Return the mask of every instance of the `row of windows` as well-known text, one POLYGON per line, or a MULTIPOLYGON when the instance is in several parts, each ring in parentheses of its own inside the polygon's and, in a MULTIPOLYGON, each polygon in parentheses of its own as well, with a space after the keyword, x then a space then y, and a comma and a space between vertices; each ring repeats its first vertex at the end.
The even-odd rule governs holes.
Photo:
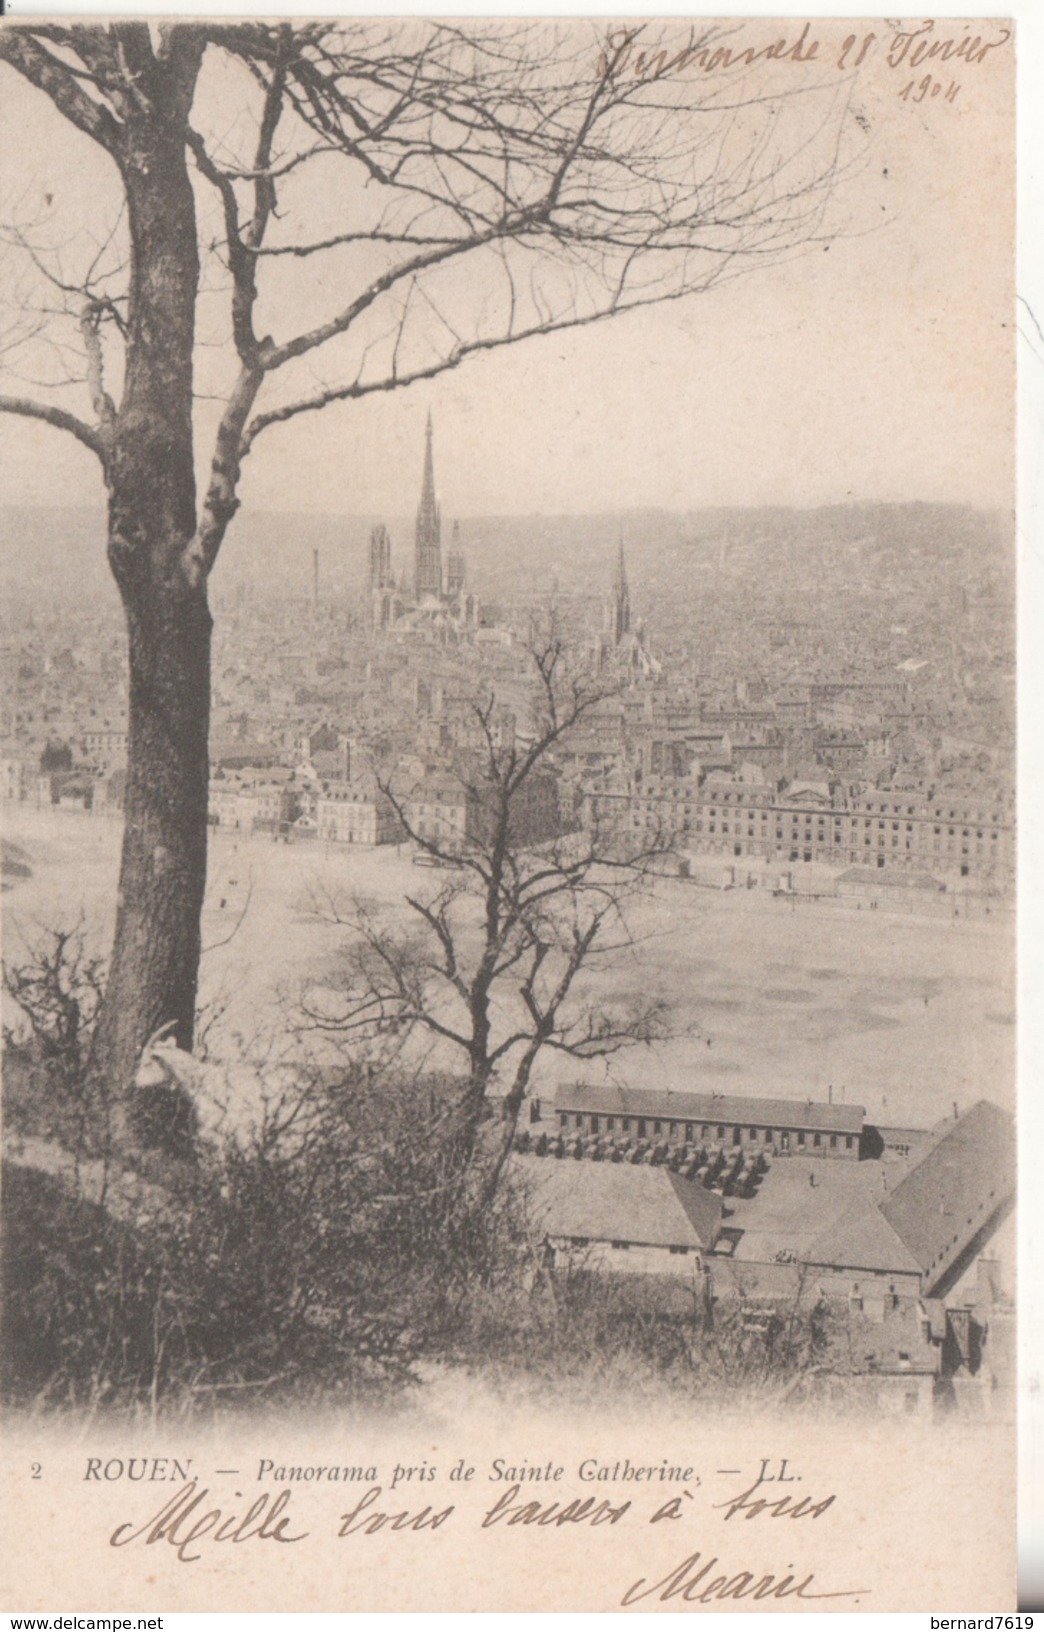
MULTIPOLYGON (((803 844, 807 847, 804 860, 813 860, 813 843, 822 856, 840 857, 847 854, 850 861, 858 861, 858 851, 847 849, 845 835, 835 834, 829 841, 821 834, 815 840, 807 831, 804 835, 794 832, 788 836, 782 829, 776 829, 775 838, 777 845, 784 846, 788 839, 793 846, 803 844)), ((924 836, 923 842, 916 846, 913 838, 907 834, 903 847, 906 852, 933 853, 945 851, 952 855, 956 848, 956 839, 924 836)), ((757 836, 749 827, 745 836, 753 847, 750 853, 760 855, 768 835, 757 836)), ((704 832, 703 822, 698 821, 694 824, 686 818, 677 830, 683 834, 704 832)), ((745 853, 741 829, 737 825, 732 831, 737 856, 745 853)), ((973 840, 961 841, 961 856, 970 857, 973 840)), ((975 839, 974 844, 975 853, 981 857, 987 844, 985 839, 975 839)), ((888 835, 880 834, 876 838, 877 848, 884 848, 888 841, 888 835)), ((874 846, 874 836, 868 833, 863 840, 864 847, 874 846)), ((891 848, 899 848, 900 836, 894 833, 891 837, 891 848)), ((632 819, 632 827, 639 830, 643 819, 636 815, 632 819)), ((708 829, 709 836, 718 837, 715 824, 711 823, 708 829)), ((645 826, 650 827, 656 825, 651 817, 645 817, 645 826)), ((729 834, 729 824, 723 824, 722 837, 729 834)), ((799 859, 796 849, 790 859, 799 859)), ((989 848, 996 850, 995 841, 989 848)))
MULTIPOLYGON (((774 836, 777 844, 784 844, 789 840, 793 844, 803 843, 833 852, 841 849, 855 838, 854 832, 847 835, 836 829, 830 836, 819 830, 815 835, 807 828, 802 832, 795 823, 789 833, 782 827, 776 827, 774 836)), ((908 833, 905 839, 905 850, 917 849, 922 853, 946 848, 953 851, 955 834, 944 840, 937 829, 932 836, 923 828, 919 834, 908 833)), ((719 835, 740 839, 745 838, 759 845, 767 844, 769 835, 766 829, 758 836, 753 825, 748 825, 745 835, 741 823, 722 822, 719 835)), ((673 825, 673 832, 706 834, 718 838, 720 830, 714 820, 706 824, 700 819, 694 820, 687 814, 673 825)), ((987 847, 995 853, 999 846, 999 834, 978 836, 962 835, 963 854, 968 856, 972 843, 980 855, 987 847)), ((661 816, 648 811, 644 816, 639 813, 630 817, 633 829, 660 827, 661 816)), ((876 842, 882 847, 886 842, 886 834, 880 833, 876 842)), ((899 846, 899 833, 893 833, 891 840, 893 846, 899 846)), ((874 842, 868 833, 862 841, 866 847, 874 842)))
MULTIPOLYGON (((749 824, 759 820, 764 827, 772 814, 776 814, 777 836, 781 836, 781 827, 786 825, 788 818, 792 835, 796 835, 803 824, 805 838, 811 837, 813 820, 820 838, 825 836, 826 817, 818 814, 814 817, 808 813, 789 814, 786 809, 771 808, 739 810, 735 813, 739 823, 746 819, 749 824)), ((694 809, 691 804, 680 805, 658 798, 621 794, 599 796, 604 808, 611 809, 614 800, 626 800, 635 812, 645 813, 647 818, 666 803, 676 816, 683 813, 686 818, 691 818, 694 809)), ((859 826, 861 817, 834 815, 832 819, 836 837, 846 820, 851 831, 859 826)), ((703 831, 703 818, 708 816, 708 806, 696 806, 698 831, 703 831)), ((708 831, 717 832, 717 811, 709 813, 708 831)), ((915 830, 915 823, 907 821, 904 829, 912 834, 915 830)), ((989 838, 993 843, 999 839, 998 830, 990 831, 989 838)), ((887 822, 878 818, 878 830, 887 830, 887 822)), ((728 820, 722 820, 721 832, 730 832, 728 820)), ((868 829, 874 825, 870 818, 862 818, 864 827, 868 829)), ((891 825, 894 832, 902 829, 899 821, 893 821, 891 825)), ((971 837, 969 828, 962 828, 961 837, 971 837)), ((977 830, 976 838, 986 838, 985 830, 977 830)), ((918 823, 927 823, 928 817, 918 817, 918 823)), ((753 836, 753 825, 749 825, 747 832, 753 836)), ((954 836, 957 830, 950 826, 949 833, 954 836)), ((935 827, 933 831, 938 834, 942 829, 935 827)))
MULTIPOLYGON (((693 1249, 683 1245, 669 1245, 669 1251, 671 1255, 683 1256, 689 1254, 693 1249)), ((612 1242, 612 1248, 617 1251, 629 1251, 632 1243, 626 1241, 618 1240, 612 1242)), ((575 1246, 585 1246, 589 1244, 586 1238, 572 1237, 571 1244, 575 1246)))
MULTIPOLYGON (((952 1237, 951 1241, 940 1250, 931 1261, 929 1269, 933 1268, 948 1256, 953 1246, 959 1242, 959 1232, 952 1237)), ((977 1211, 982 1212, 995 1197, 996 1193, 995 1188, 990 1190, 989 1196, 979 1203, 977 1211)), ((967 1226, 973 1225, 974 1215, 969 1215, 966 1221, 967 1226)))
MULTIPOLYGON (((937 820, 980 822, 988 821, 996 823, 1001 819, 995 810, 986 818, 981 811, 959 811, 952 809, 944 815, 944 808, 933 808, 932 817, 937 820)), ((877 807, 883 814, 903 815, 913 816, 920 814, 926 818, 926 812, 918 812, 916 805, 904 807, 882 803, 877 807)), ((871 801, 857 807, 874 812, 875 806, 871 801)))
MULTIPOLYGON (((628 1134, 633 1130, 638 1138, 648 1137, 651 1122, 651 1136, 680 1137, 683 1126, 685 1140, 691 1143, 698 1137, 702 1139, 712 1137, 720 1141, 728 1137, 737 1142, 742 1136, 742 1126, 733 1124, 713 1124, 657 1119, 622 1117, 592 1113, 569 1113, 559 1112, 560 1128, 568 1131, 571 1114, 575 1130, 583 1131, 586 1119, 590 1134, 601 1133, 603 1120, 605 1133, 616 1132, 618 1122, 621 1133, 628 1134)), ((747 1141, 770 1143, 777 1135, 772 1127, 747 1126, 747 1141)), ((822 1148, 824 1139, 829 1138, 829 1148, 838 1149, 841 1135, 813 1132, 811 1142, 814 1148, 822 1148)), ((797 1130, 796 1139, 799 1146, 806 1145, 806 1131, 797 1130)), ((845 1134, 845 1148, 851 1150, 854 1145, 854 1136, 845 1134)), ((781 1128, 779 1134, 789 1134, 792 1130, 781 1128)))
MULTIPOLYGON (((851 808, 857 812, 879 813, 885 815, 915 817, 929 820, 927 810, 920 809, 915 805, 906 806, 883 803, 876 805, 872 802, 857 802, 851 808)), ((980 813, 950 811, 947 818, 941 809, 933 809, 932 818, 937 820, 966 821, 999 821, 1000 817, 994 811, 988 819, 980 813)), ((715 805, 736 803, 743 804, 750 796, 738 791, 734 793, 709 793, 709 802, 715 805)), ((824 819, 826 811, 815 811, 820 820, 824 819)), ((835 815, 834 820, 841 820, 840 816, 835 815)), ((801 809, 805 807, 783 807, 801 809)))

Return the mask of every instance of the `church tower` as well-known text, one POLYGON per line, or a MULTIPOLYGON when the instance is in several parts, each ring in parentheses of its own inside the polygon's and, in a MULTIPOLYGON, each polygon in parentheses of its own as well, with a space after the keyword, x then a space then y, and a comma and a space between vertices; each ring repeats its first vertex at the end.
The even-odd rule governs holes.
POLYGON ((447 565, 446 593, 452 599, 457 598, 464 592, 466 581, 466 560, 460 545, 459 523, 455 521, 447 565))
POLYGON ((385 526, 379 525, 372 529, 370 539, 370 566, 369 577, 372 627, 376 630, 384 630, 393 620, 394 587, 391 564, 391 541, 385 526))
POLYGON ((612 647, 619 646, 631 632, 631 609, 623 546, 621 542, 611 591, 606 601, 604 615, 604 633, 612 647))
POLYGON ((370 592, 390 588, 393 582, 391 567, 391 543, 386 527, 378 524, 371 530, 370 543, 370 592))
POLYGON ((427 595, 440 596, 442 591, 441 536, 440 512, 436 501, 433 466, 433 430, 431 416, 429 411, 426 433, 426 447, 421 498, 416 520, 415 549, 415 594, 418 601, 427 595))

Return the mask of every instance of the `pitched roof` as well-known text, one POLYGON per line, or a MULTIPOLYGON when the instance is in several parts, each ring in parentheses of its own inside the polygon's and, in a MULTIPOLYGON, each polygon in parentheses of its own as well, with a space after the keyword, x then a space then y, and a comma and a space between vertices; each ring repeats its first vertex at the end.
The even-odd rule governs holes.
POLYGON ((814 1266, 879 1272, 918 1273, 921 1266, 876 1205, 861 1208, 854 1214, 846 1213, 832 1221, 814 1240, 803 1256, 803 1261, 814 1266))
POLYGON ((1014 1184, 1014 1133, 1012 1117, 991 1102, 982 1100, 956 1120, 887 1198, 880 1203, 880 1211, 924 1271, 928 1271, 953 1244, 954 1234, 974 1233, 1011 1194, 1014 1184))
POLYGON ((555 1112, 565 1111, 697 1121, 711 1124, 726 1123, 765 1127, 860 1134, 866 1109, 858 1105, 838 1105, 812 1101, 628 1088, 613 1084, 559 1083, 554 1102, 555 1112))
POLYGON ((992 1103, 982 1100, 949 1127, 890 1194, 875 1205, 836 1219, 817 1236, 803 1258, 810 1264, 862 1270, 927 1273, 950 1254, 954 1244, 967 1243, 1011 1193, 1014 1181, 1013 1119, 992 1103))
POLYGON ((518 1158, 520 1167, 532 1183, 533 1218, 549 1235, 579 1237, 589 1240, 624 1241, 637 1245, 711 1247, 721 1226, 722 1199, 663 1167, 634 1166, 622 1163, 546 1158, 518 1158))

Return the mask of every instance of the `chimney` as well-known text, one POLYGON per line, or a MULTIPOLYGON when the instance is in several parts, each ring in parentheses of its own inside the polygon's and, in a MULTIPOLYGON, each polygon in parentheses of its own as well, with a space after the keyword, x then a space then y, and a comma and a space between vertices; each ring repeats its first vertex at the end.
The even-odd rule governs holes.
POLYGON ((317 613, 319 608, 319 552, 318 548, 313 548, 313 611, 317 613))

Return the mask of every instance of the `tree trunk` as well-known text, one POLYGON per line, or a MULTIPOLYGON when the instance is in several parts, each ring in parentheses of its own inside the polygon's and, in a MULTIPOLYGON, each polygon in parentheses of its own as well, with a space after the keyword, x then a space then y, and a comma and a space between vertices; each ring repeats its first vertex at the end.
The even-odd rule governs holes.
POLYGON ((192 364, 199 265, 195 205, 187 163, 185 132, 202 46, 182 43, 165 62, 152 55, 147 32, 131 31, 126 42, 147 108, 139 123, 128 124, 121 160, 131 245, 131 273, 124 391, 115 420, 109 471, 109 561, 123 599, 129 639, 129 714, 125 823, 114 943, 108 985, 95 1033, 91 1067, 117 1105, 131 1083, 143 1045, 158 1027, 173 1021, 180 1046, 192 1046, 206 868, 211 625, 206 580, 191 549, 196 523, 192 411, 192 364))
POLYGON ((128 607, 130 704, 125 820, 113 955, 105 998, 95 1035, 93 1063, 116 1096, 128 1087, 145 1041, 158 1027, 174 1021, 179 1046, 192 1047, 200 945, 200 916, 206 879, 210 641, 211 623, 204 589, 175 596, 162 584, 128 607))

